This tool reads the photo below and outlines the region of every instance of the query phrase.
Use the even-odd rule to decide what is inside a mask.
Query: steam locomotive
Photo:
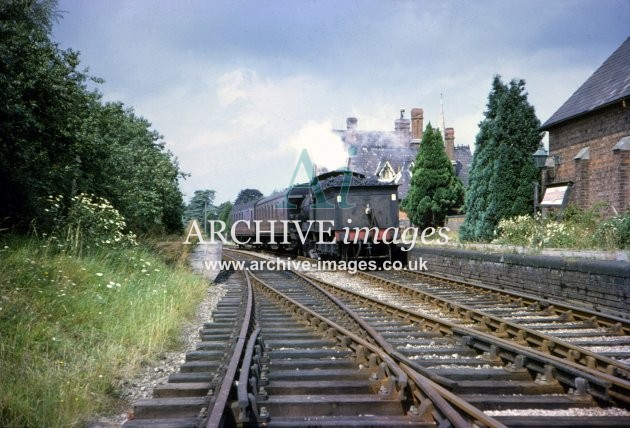
[[[235,206],[232,211],[231,218],[234,229],[233,237],[238,244],[264,248],[278,248],[315,258],[344,260],[375,259],[387,259],[391,261],[401,253],[393,242],[399,226],[399,204],[396,184],[381,183],[375,178],[367,178],[361,174],[346,170],[328,172],[315,177],[308,183],[296,185],[267,197]]]

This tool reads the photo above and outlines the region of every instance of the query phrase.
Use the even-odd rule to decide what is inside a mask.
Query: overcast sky
[[[345,128],[345,117],[357,116],[360,130],[391,130],[401,108],[424,107],[426,121],[439,126],[441,92],[446,126],[455,128],[456,144],[473,144],[494,73],[506,79],[523,78],[540,120],[544,122],[630,34],[630,0],[456,1],[382,1],[287,0],[283,1],[151,0],[60,0],[63,19],[54,27],[54,37],[61,47],[80,51],[83,65],[89,67],[91,74],[106,79],[99,89],[106,100],[121,101],[149,120],[164,137],[168,148],[178,157],[181,168],[192,176],[181,184],[188,198],[195,189],[216,189],[218,203],[234,199],[241,188],[258,188],[265,194],[288,185],[301,149],[307,148],[315,162],[330,168],[338,167],[343,153],[327,130]]]

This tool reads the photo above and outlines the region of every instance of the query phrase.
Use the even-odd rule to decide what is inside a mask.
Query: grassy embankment
[[[140,246],[129,249],[94,251],[80,257],[54,251],[43,240],[5,237],[0,242],[0,427],[57,427],[82,426],[94,413],[117,411],[120,407],[117,391],[122,381],[129,378],[144,364],[151,361],[163,351],[176,348],[182,322],[193,315],[207,288],[207,283],[184,268],[181,263],[168,263],[153,250]],[[189,247],[175,242],[166,248],[174,259],[186,259],[182,253]]]

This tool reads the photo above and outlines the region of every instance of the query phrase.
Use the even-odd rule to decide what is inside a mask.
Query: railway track
[[[373,291],[388,292],[404,296],[409,306],[415,304],[426,310],[432,311],[456,321],[474,325],[481,330],[490,332],[576,364],[611,375],[620,380],[620,384],[627,387],[630,375],[630,326],[625,320],[572,307],[553,305],[544,300],[505,292],[441,280],[424,281],[415,275],[402,272],[363,272],[359,275],[369,280]],[[617,397],[630,403],[630,397]]]
[[[526,341],[519,343],[517,349],[499,351],[505,353],[505,357],[510,353],[514,354],[509,358],[504,358],[503,365],[508,364],[508,370],[512,366],[523,365],[528,366],[533,381],[538,384],[546,382],[552,375],[558,378],[549,383],[555,383],[560,387],[557,391],[563,391],[570,394],[582,394],[586,392],[590,397],[595,397],[597,402],[602,403],[605,407],[615,402],[625,407],[628,405],[627,399],[628,395],[628,383],[625,379],[617,377],[621,372],[614,371],[611,375],[610,366],[600,375],[592,363],[582,368],[576,362],[569,359],[556,357],[548,353],[535,352],[531,355],[527,355],[517,352],[521,345],[531,345]],[[507,325],[503,325],[493,331],[490,329],[482,328],[469,318],[459,325],[455,323],[450,327],[438,327],[436,323],[430,328],[435,329],[446,329],[446,336],[461,337],[467,337],[463,340],[471,340],[469,335],[461,332],[460,328],[465,326],[477,328],[472,330],[473,339],[478,340],[481,338],[476,334],[478,330],[495,333],[502,337],[508,337],[501,332]],[[562,419],[568,421],[573,420],[572,424],[582,417],[569,416],[569,412],[558,411],[563,405],[552,405],[553,399],[545,398],[544,403],[539,404],[540,409],[549,408],[556,408],[555,412],[558,420]],[[614,420],[621,421],[621,425],[628,423],[628,413],[624,411],[619,411],[620,417],[601,416],[599,419],[604,426],[616,423]],[[392,299],[403,300],[414,309],[419,302],[411,301],[408,295],[402,296],[399,294],[391,293],[386,296],[380,296],[382,300],[392,302]],[[447,364],[445,364],[448,354],[447,348],[444,348],[441,355],[434,355],[434,361],[424,361],[425,364],[441,365],[443,369],[447,370]],[[390,315],[387,315],[391,318],[393,314],[400,316],[405,319],[410,319],[410,314],[400,310],[402,306],[390,305],[383,310]],[[441,307],[436,313],[435,305],[431,311],[438,316],[450,318],[454,322],[452,308],[442,302],[441,303],[449,309],[445,315]],[[483,368],[490,370],[487,374],[490,375],[493,366],[496,374],[501,365],[495,363],[487,364],[483,363],[477,364],[476,369]],[[486,347],[490,354],[499,352],[496,350],[506,348],[505,343],[499,346],[490,344]],[[519,407],[523,403],[528,408],[535,407],[533,401],[525,399],[516,400],[520,402],[514,407]],[[404,341],[412,336],[405,336],[401,333],[398,342],[404,342],[406,348],[412,348],[410,341]],[[620,320],[613,320],[600,316],[599,322],[611,324],[620,322]],[[580,412],[572,411],[575,415],[596,415],[598,412],[585,411]],[[499,384],[488,381],[484,387],[490,389]],[[576,371],[583,370],[583,374],[588,375],[589,379],[575,375]],[[596,416],[589,418],[589,424],[598,425]],[[373,287],[365,287],[365,280],[358,286],[363,289],[372,291]],[[598,408],[595,402],[584,406],[587,408],[594,409]],[[481,397],[474,398],[484,402],[484,406],[489,407],[488,400],[481,400]],[[456,365],[461,362],[455,358],[448,362]],[[555,346],[552,340],[550,345],[546,342],[543,343],[553,349]],[[425,325],[431,320],[425,319],[418,322]],[[552,417],[550,412],[546,412],[546,415],[540,417],[545,418]],[[564,406],[569,408],[576,407],[568,402]],[[378,302],[372,300],[368,305],[378,305]],[[528,331],[522,331],[518,334],[522,337]],[[506,408],[510,406],[501,403],[500,408]],[[614,410],[608,413],[614,416],[618,412]],[[524,425],[528,425],[532,423],[531,417]],[[409,330],[408,326],[402,327],[402,331]],[[467,375],[461,374],[462,377],[475,378]],[[612,330],[616,333],[619,331],[618,327]],[[488,319],[484,318],[483,321],[488,323]],[[514,419],[511,424],[517,423]],[[477,348],[482,349],[478,343]],[[558,307],[558,311],[564,309]],[[532,362],[535,360],[539,361],[536,363]],[[526,348],[528,352],[532,350]],[[550,360],[548,364],[544,362]],[[554,368],[550,373],[550,368]],[[534,398],[530,396],[525,398]],[[543,425],[548,422],[542,422]],[[620,367],[625,368],[622,364]],[[532,391],[536,390],[535,386]],[[571,399],[575,399],[574,395]],[[456,330],[452,329],[454,326]],[[433,341],[434,344],[438,342]]]
[[[256,374],[247,383],[244,377],[239,383],[239,407],[237,421],[246,426],[470,426],[475,420],[478,426],[502,426],[478,410],[428,380],[411,368],[401,367],[379,346],[373,343],[374,339],[346,309],[330,299],[307,299],[300,292],[292,293],[290,284],[295,278],[292,274],[284,272],[263,272],[258,275],[250,275],[255,292],[256,307],[257,337],[251,337],[249,341],[258,340],[254,359],[245,358],[240,372]],[[256,369],[246,368],[246,361],[251,361]],[[240,390],[248,384],[254,393]],[[457,410],[449,401],[459,404]]]
[[[209,417],[217,427],[220,419],[224,423],[224,411],[245,341],[246,334],[251,325],[251,315],[252,307],[251,290],[248,286],[243,272],[229,272],[224,282],[226,293],[219,302],[212,314],[212,318],[200,328],[200,340],[195,349],[188,352],[179,372],[170,375],[167,383],[154,387],[153,398],[138,400],[134,405],[131,419],[123,424],[123,428],[160,427],[197,428],[205,425]]]
[[[330,285],[325,288],[338,296],[343,304],[351,308],[389,344],[388,354],[400,363],[408,365],[438,384],[452,391],[461,399],[486,411],[499,411],[497,419],[509,426],[548,426],[552,418],[559,424],[584,424],[583,418],[585,414],[596,415],[597,400],[604,401],[609,383],[591,374],[580,372],[562,362],[520,346],[511,344],[483,333],[432,317],[420,317],[399,307],[373,299],[366,299]],[[309,302],[319,293],[309,290],[308,280],[287,279],[288,286],[276,277],[278,272],[260,274],[280,287],[290,286],[295,295]],[[586,426],[623,426],[628,424],[628,414],[621,412],[619,418],[614,411],[607,414],[603,411],[600,416],[592,416]],[[531,409],[545,409],[544,416],[518,416],[518,410],[526,410],[531,413]],[[576,416],[567,416],[571,410]],[[589,411],[578,411],[578,407]]]
[[[462,323],[406,309],[392,298],[387,303],[320,280],[316,281],[291,272],[262,271],[232,274],[233,292],[213,315],[215,323],[206,323],[200,345],[187,359],[193,360],[201,348],[226,340],[219,364],[198,363],[195,368],[187,362],[169,383],[197,383],[197,391],[194,386],[175,388],[193,397],[166,398],[161,391],[169,391],[169,386],[158,386],[154,392],[158,398],[136,402],[134,419],[126,423],[127,427],[276,426],[445,426],[627,426],[630,422],[630,413],[622,409],[602,409],[616,401],[611,390],[613,374],[572,363],[515,342],[490,336],[491,329],[482,332],[474,322]],[[238,252],[228,252],[242,259],[253,258]]]
[[[276,293],[257,278],[260,289],[258,296],[260,311],[258,319],[261,331],[259,338],[262,373],[254,383],[258,389],[255,402],[251,396],[242,412],[248,424],[274,426],[435,426],[450,419],[455,425],[464,426],[466,422],[443,400],[438,411],[422,391],[418,392],[420,402],[425,402],[425,407],[412,404],[417,401],[407,395],[410,381],[407,375],[386,353],[367,341],[308,307],[309,302],[304,300],[300,303],[283,293]],[[329,307],[325,314],[334,316],[335,308]]]
[[[368,278],[380,279],[410,287],[423,292],[427,295],[463,303],[472,309],[519,323],[570,343],[574,343],[584,349],[612,359],[621,364],[607,361],[612,367],[606,367],[607,372],[618,368],[626,374],[630,368],[630,320],[620,317],[534,296],[483,285],[451,280],[424,273],[411,271],[376,271],[360,274]]]

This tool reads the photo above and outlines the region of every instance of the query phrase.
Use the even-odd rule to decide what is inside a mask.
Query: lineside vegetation
[[[182,267],[167,264],[152,252],[141,246],[125,248],[94,248],[80,256],[67,251],[57,251],[57,239],[29,238],[12,236],[1,240],[0,259],[0,427],[59,427],[80,426],[96,414],[120,411],[120,388],[122,383],[164,351],[176,349],[182,321],[192,316],[207,290],[207,283]]]
[[[80,63],[79,52],[60,48],[51,38],[52,24],[60,17],[55,0],[8,0],[0,2],[0,124],[0,193],[4,197],[0,209],[0,226],[24,232],[34,223],[40,230],[49,227],[44,210],[45,201],[51,195],[62,196],[66,202],[83,193],[107,199],[126,219],[128,231],[138,234],[176,232],[182,230],[183,199],[177,183],[184,177],[173,154],[166,149],[162,136],[151,128],[151,123],[120,102],[104,102],[96,87],[104,80],[90,75]]]
[[[535,248],[599,249],[604,250],[630,249],[630,213],[625,213],[609,218],[603,217],[600,213],[600,206],[596,205],[588,210],[581,210],[573,206],[569,206],[561,219],[551,215],[544,219],[539,215],[535,216],[525,215],[501,220],[496,228],[494,243]]]
[[[104,102],[96,87],[104,81],[90,75],[80,61],[79,52],[61,48],[50,38],[54,22],[60,18],[56,0],[0,0],[0,248],[0,427],[60,427],[83,426],[98,413],[121,412],[120,386],[141,367],[177,345],[182,323],[192,317],[209,284],[177,263],[165,263],[155,249],[168,248],[170,260],[184,260],[187,249],[177,237],[177,245],[141,246],[138,236],[162,241],[161,234],[181,232],[184,207],[179,181],[185,177],[159,133],[133,109],[118,102]]]

